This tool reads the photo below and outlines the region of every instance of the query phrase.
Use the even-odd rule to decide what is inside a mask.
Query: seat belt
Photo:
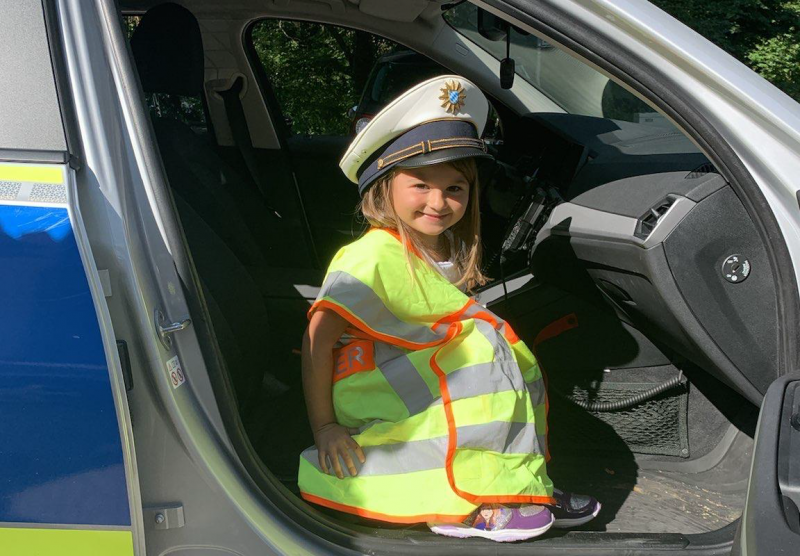
[[[217,92],[223,99],[226,113],[234,142],[244,160],[251,177],[257,186],[264,200],[267,209],[274,213],[278,218],[282,218],[281,214],[269,204],[269,192],[266,185],[258,172],[255,153],[241,101],[240,94],[244,85],[244,80],[243,76],[238,76],[228,90]]]

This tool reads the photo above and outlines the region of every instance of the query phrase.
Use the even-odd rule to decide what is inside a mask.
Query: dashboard
[[[506,134],[499,159],[525,178],[502,191],[486,192],[493,211],[504,213],[512,223],[503,239],[504,247],[524,252],[526,264],[537,279],[580,296],[597,296],[598,290],[618,315],[676,354],[691,361],[757,403],[776,376],[778,311],[774,278],[762,239],[732,188],[694,144],[676,129],[567,114],[531,114],[520,119]],[[509,197],[523,198],[522,207],[509,208]],[[527,240],[517,239],[522,226]]]

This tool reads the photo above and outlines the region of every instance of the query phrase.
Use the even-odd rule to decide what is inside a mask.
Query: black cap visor
[[[362,166],[364,172],[359,174],[359,193],[363,195],[370,185],[394,168],[419,168],[469,158],[476,158],[476,162],[494,159],[485,149],[485,144],[478,137],[475,125],[465,120],[437,120],[422,124],[408,131],[377,150],[371,156]]]
[[[472,157],[483,160],[488,159],[495,159],[492,155],[474,147],[454,147],[418,155],[408,158],[393,165],[398,168],[415,168],[439,164]]]
[[[459,147],[457,148],[451,148],[415,156],[402,161],[394,165],[397,168],[417,168],[460,160],[468,158],[475,158],[477,169],[478,183],[485,183],[495,168],[494,164],[495,160],[494,156],[479,149],[472,147]]]

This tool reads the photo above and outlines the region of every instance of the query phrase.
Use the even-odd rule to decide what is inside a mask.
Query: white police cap
[[[446,75],[430,79],[406,91],[379,112],[354,139],[340,163],[340,168],[350,180],[357,184],[362,195],[372,183],[394,167],[415,167],[445,162],[468,157],[491,158],[481,137],[487,120],[489,104],[482,92],[472,83],[461,76]]]

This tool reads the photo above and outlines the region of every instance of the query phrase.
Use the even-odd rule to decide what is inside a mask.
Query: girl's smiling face
[[[449,164],[444,163],[425,167],[404,169],[397,172],[392,180],[391,193],[393,206],[397,217],[419,234],[419,240],[430,246],[437,246],[440,234],[460,221],[466,211],[469,199],[469,184],[464,176]]]

